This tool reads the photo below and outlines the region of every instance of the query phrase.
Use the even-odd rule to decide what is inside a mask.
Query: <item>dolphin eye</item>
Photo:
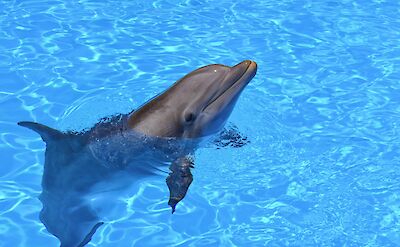
[[[194,121],[195,120],[195,116],[194,113],[190,112],[186,114],[185,115],[185,119],[186,123],[190,123]]]

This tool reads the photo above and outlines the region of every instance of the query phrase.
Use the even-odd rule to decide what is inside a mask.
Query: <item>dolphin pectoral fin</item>
[[[42,124],[37,123],[28,121],[23,121],[16,123],[20,126],[22,126],[30,129],[36,132],[42,137],[43,141],[47,143],[51,141],[57,140],[63,137],[64,135],[63,133],[55,129],[49,127]]]
[[[249,143],[250,142],[247,137],[240,133],[238,129],[235,125],[231,124],[222,130],[220,133],[218,137],[211,142],[216,146],[217,146],[217,149],[223,147],[231,147],[238,148],[243,146]]]
[[[166,180],[170,192],[170,196],[168,204],[172,209],[172,213],[174,213],[176,205],[184,198],[187,192],[189,187],[193,180],[193,176],[191,173],[190,168],[194,168],[194,163],[190,157],[184,157],[178,159],[172,163],[169,169],[171,170]]]

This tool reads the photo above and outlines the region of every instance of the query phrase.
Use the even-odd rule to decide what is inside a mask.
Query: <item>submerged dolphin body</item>
[[[223,128],[240,94],[256,73],[257,63],[246,60],[232,67],[221,65],[211,65],[200,68],[190,73],[178,81],[168,89],[131,113],[118,115],[98,123],[89,130],[82,132],[61,132],[41,124],[32,122],[19,122],[18,124],[38,132],[46,144],[45,161],[42,183],[43,190],[40,199],[43,205],[40,217],[47,230],[59,239],[62,247],[73,247],[86,245],[96,231],[103,223],[95,211],[85,199],[89,195],[96,193],[100,194],[105,190],[117,190],[147,175],[156,174],[163,168],[163,164],[170,164],[170,173],[166,180],[170,193],[169,205],[174,213],[176,204],[183,199],[193,179],[190,169],[194,166],[192,155],[202,138],[220,132]],[[226,131],[221,137],[226,139],[230,138]]]

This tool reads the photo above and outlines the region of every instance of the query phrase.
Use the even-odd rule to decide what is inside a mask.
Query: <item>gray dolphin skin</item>
[[[230,114],[240,94],[245,87],[255,75],[257,68],[256,62],[246,60],[233,67],[221,65],[209,65],[196,70],[184,77],[163,93],[144,105],[138,110],[130,114],[128,121],[129,128],[147,135],[163,137],[179,137],[194,138],[213,134],[222,128]]]
[[[174,212],[177,204],[184,198],[193,179],[190,169],[194,168],[194,153],[205,137],[216,135],[225,140],[223,146],[230,141],[234,142],[241,138],[234,130],[224,131],[224,127],[242,91],[255,75],[257,70],[257,63],[247,60],[232,67],[216,64],[206,66],[189,73],[166,90],[129,114],[121,114],[102,119],[90,129],[79,132],[62,132],[41,124],[27,121],[17,123],[38,133],[46,144],[44,171],[42,179],[42,192],[39,198],[43,205],[40,215],[40,219],[48,231],[59,239],[62,247],[85,246],[103,223],[93,202],[90,198],[111,191],[119,191],[149,176],[157,176],[168,173],[166,181],[170,193],[168,203]],[[165,165],[169,166],[169,173],[165,171]],[[233,147],[239,146],[246,142],[242,141]]]

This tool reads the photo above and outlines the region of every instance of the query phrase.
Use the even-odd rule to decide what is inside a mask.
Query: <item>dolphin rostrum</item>
[[[129,114],[120,114],[109,118],[105,118],[90,129],[79,132],[62,132],[38,123],[25,121],[17,123],[38,132],[46,144],[45,160],[40,199],[43,205],[40,217],[47,230],[59,239],[62,247],[84,246],[89,242],[96,231],[103,223],[95,211],[86,200],[90,195],[100,194],[105,190],[117,190],[147,175],[158,174],[163,171],[165,164],[169,164],[169,174],[166,180],[170,193],[169,203],[173,213],[178,202],[183,199],[193,179],[190,169],[194,167],[193,155],[200,142],[209,136],[219,133],[222,139],[230,139],[230,133],[222,130],[241,92],[256,74],[257,66],[255,62],[247,60],[232,67],[216,64],[205,66],[190,73],[179,80],[168,89]],[[233,142],[239,137],[235,134]]]

